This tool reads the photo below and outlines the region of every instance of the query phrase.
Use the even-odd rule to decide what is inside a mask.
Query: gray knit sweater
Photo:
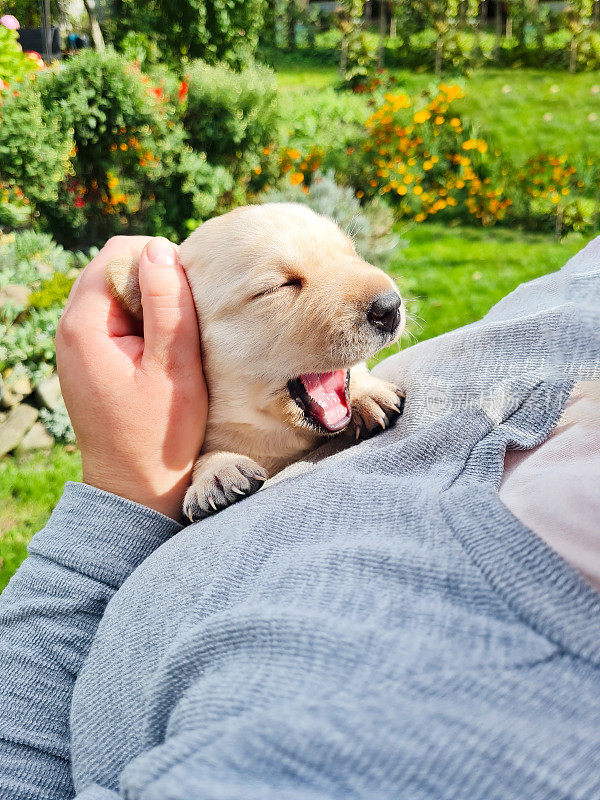
[[[5,800],[117,800],[529,800],[600,799],[600,596],[499,502],[497,491],[506,447],[530,448],[549,436],[576,378],[600,378],[600,242],[592,244],[558,273],[519,288],[479,323],[407,350],[379,368],[407,389],[406,413],[394,430],[345,450],[335,443],[311,461],[297,465],[253,497],[186,529],[147,509],[83,485],[69,484],[47,527],[33,538],[27,559],[0,599],[0,799]]]

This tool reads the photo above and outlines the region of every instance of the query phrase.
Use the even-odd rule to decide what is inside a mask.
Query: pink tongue
[[[327,428],[335,430],[341,423],[346,421],[349,415],[349,410],[346,403],[345,392],[346,370],[339,370],[334,372],[321,374],[313,373],[301,375],[299,377],[308,395],[313,402],[311,406],[311,411]]]

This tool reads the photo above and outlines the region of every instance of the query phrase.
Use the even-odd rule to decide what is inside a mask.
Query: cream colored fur
[[[180,247],[180,261],[186,273],[196,305],[202,346],[203,366],[209,390],[209,414],[205,440],[184,505],[184,512],[191,518],[199,518],[259,488],[264,480],[315,447],[324,438],[309,426],[286,386],[300,374],[350,368],[351,428],[358,435],[369,435],[377,426],[386,427],[398,412],[398,392],[394,386],[371,376],[362,362],[399,336],[404,324],[404,306],[401,325],[393,337],[372,329],[365,316],[375,296],[397,288],[392,280],[382,271],[368,264],[356,254],[352,240],[330,220],[298,204],[267,204],[240,208],[202,224]],[[108,283],[125,307],[140,319],[141,306],[136,264],[113,261],[107,268]]]

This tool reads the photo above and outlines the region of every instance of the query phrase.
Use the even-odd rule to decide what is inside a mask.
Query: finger
[[[156,237],[144,249],[139,260],[139,278],[143,309],[144,351],[141,365],[145,368],[158,364],[163,368],[178,370],[199,357],[199,337],[197,320],[192,295],[184,272],[179,263],[174,245],[162,237]]]

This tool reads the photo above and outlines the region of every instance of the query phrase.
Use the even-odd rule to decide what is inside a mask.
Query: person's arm
[[[181,505],[193,463],[202,444],[207,411],[207,394],[201,370],[198,330],[191,294],[172,245],[164,241],[133,237],[113,239],[84,271],[73,288],[57,333],[57,359],[61,385],[82,453],[84,484],[69,484],[46,527],[31,540],[28,557],[0,598],[0,797],[5,800],[63,800],[73,797],[69,747],[69,719],[72,690],[108,601],[139,563],[178,530]],[[143,337],[107,291],[103,273],[108,259],[140,253],[140,276],[144,313]],[[100,788],[102,798],[111,794]]]

